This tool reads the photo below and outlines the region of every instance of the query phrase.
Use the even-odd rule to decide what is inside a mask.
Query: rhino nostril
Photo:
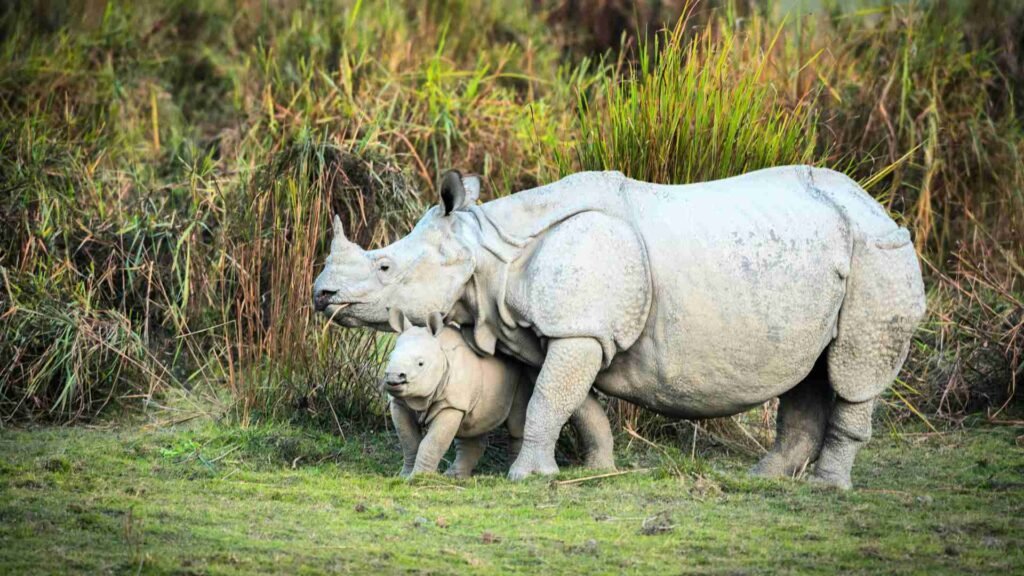
[[[398,375],[399,379],[403,380],[403,381],[407,379],[407,375],[404,373],[399,373]]]
[[[319,310],[326,309],[329,299],[338,292],[334,290],[319,290],[314,293],[314,307]]]

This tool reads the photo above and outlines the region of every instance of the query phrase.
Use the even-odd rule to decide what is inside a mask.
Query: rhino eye
[[[423,360],[419,360],[418,362],[418,366],[421,367],[425,366],[424,365],[424,361]]]
[[[383,272],[387,272],[390,268],[391,267],[387,264],[383,263],[379,265],[379,270]]]

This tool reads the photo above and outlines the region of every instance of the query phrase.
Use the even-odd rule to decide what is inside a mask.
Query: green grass
[[[655,35],[652,42],[641,41],[635,63],[628,71],[606,78],[593,104],[582,93],[579,105],[580,135],[567,154],[558,156],[562,175],[581,170],[618,170],[635,179],[666,184],[691,183],[725,178],[772,166],[815,163],[816,119],[804,101],[787,110],[775,88],[761,79],[769,57],[752,55],[758,48],[756,36],[736,36],[726,27],[723,37],[716,37],[711,26],[693,40],[686,36],[687,22],[681,20],[673,29]]]
[[[754,460],[700,441],[696,459],[670,445],[661,453],[619,437],[617,463],[631,474],[562,486],[543,478],[512,484],[501,478],[498,460],[491,458],[482,475],[463,482],[430,476],[408,483],[393,476],[401,462],[393,434],[350,434],[344,439],[301,428],[273,427],[240,428],[199,424],[172,428],[48,428],[0,431],[0,573],[321,573],[713,573],[1013,573],[1024,564],[1024,457],[1019,428],[985,426],[940,434],[879,432],[860,457],[853,475],[858,489],[845,494],[795,481],[753,479],[743,472]],[[586,477],[584,470],[566,469],[559,480]]]

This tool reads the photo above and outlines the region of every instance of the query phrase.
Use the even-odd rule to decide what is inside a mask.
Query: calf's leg
[[[429,424],[427,431],[419,445],[414,466],[411,475],[427,473],[435,473],[441,460],[453,441],[464,416],[464,412],[449,408],[439,412]]]
[[[390,406],[391,417],[397,431],[403,456],[403,466],[399,474],[402,477],[408,477],[412,472],[416,462],[418,448],[422,438],[420,427],[415,415],[409,408],[392,400]]]
[[[456,450],[456,458],[452,465],[446,470],[445,475],[460,478],[467,478],[471,476],[472,472],[484,453],[487,445],[487,435],[474,438],[456,438],[455,442]]]

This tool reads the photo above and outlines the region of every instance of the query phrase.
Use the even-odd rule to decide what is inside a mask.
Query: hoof
[[[787,465],[784,458],[775,453],[770,452],[762,457],[761,460],[750,469],[750,474],[754,476],[765,478],[793,477],[791,466]]]
[[[602,471],[615,471],[616,469],[614,458],[609,455],[588,455],[584,460],[584,467],[590,469]]]
[[[816,472],[810,476],[809,481],[815,485],[837,489],[843,491],[849,491],[853,486],[849,476],[826,472],[820,473]]]
[[[457,469],[453,467],[447,469],[444,474],[444,476],[450,478],[463,479],[471,477],[471,472]]]
[[[789,461],[780,455],[769,453],[764,456],[760,461],[749,470],[749,473],[754,476],[764,478],[785,478],[794,479],[802,477],[807,469],[809,462],[799,463]]]
[[[526,458],[524,454],[520,454],[512,466],[508,474],[508,478],[513,481],[517,481],[522,480],[534,474],[541,475],[553,475],[559,473],[559,468],[555,462],[553,454],[547,458],[540,459]]]

